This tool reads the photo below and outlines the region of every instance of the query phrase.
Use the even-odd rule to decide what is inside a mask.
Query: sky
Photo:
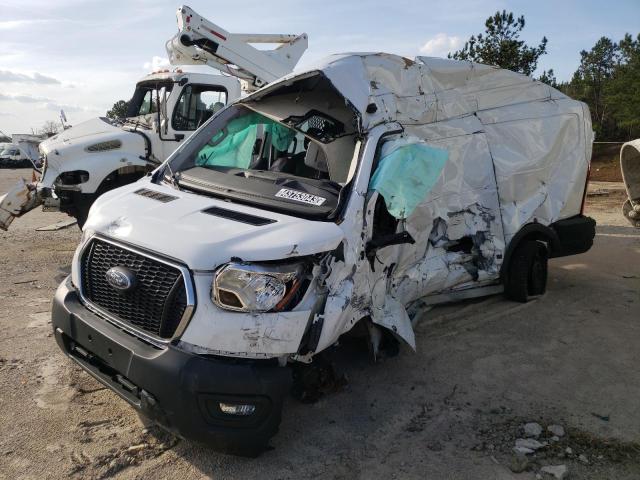
[[[383,51],[413,58],[417,55],[442,56],[461,47],[469,36],[483,31],[486,18],[502,8],[525,17],[526,25],[521,38],[536,46],[544,35],[548,38],[548,53],[539,60],[537,73],[553,67],[558,80],[568,80],[579,64],[581,50],[590,49],[602,35],[617,41],[627,32],[637,35],[640,31],[640,0],[516,0],[394,1],[328,0],[310,2],[305,0],[246,0],[235,2],[192,0],[189,4],[195,11],[233,33],[308,33],[310,46],[298,65],[305,66],[329,54],[350,51]],[[165,42],[177,32],[175,12],[180,5],[174,1],[158,0],[0,0],[0,130],[6,134],[27,133],[42,126],[45,121],[59,121],[59,110],[64,109],[68,122],[74,124],[104,114],[117,100],[130,98],[136,82],[166,60]]]

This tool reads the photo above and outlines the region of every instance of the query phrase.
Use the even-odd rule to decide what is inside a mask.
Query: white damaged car
[[[502,292],[520,302],[545,292],[548,258],[585,252],[592,246],[596,222],[582,214],[593,137],[587,106],[542,83],[509,71],[473,63],[422,57],[412,60],[388,54],[349,54],[332,57],[302,72],[296,72],[226,107],[209,120],[157,170],[135,183],[104,194],[92,207],[73,261],[72,275],[61,284],[53,301],[53,326],[58,344],[73,360],[151,419],[179,435],[233,452],[258,453],[279,428],[283,398],[292,386],[292,366],[317,365],[342,336],[359,331],[367,340],[374,357],[384,345],[400,341],[415,349],[414,331],[408,310],[414,302],[437,303]]]

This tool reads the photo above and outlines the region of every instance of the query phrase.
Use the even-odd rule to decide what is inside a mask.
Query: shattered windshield
[[[171,161],[170,172],[179,187],[284,211],[313,216],[326,216],[337,207],[341,189],[349,181],[350,166],[354,153],[355,135],[345,135],[342,123],[321,112],[311,112],[303,118],[287,118],[288,126],[244,105],[232,105],[202,127]]]

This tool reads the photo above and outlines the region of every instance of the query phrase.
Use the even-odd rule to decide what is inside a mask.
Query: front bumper
[[[258,454],[277,431],[280,422],[283,399],[291,384],[290,370],[265,362],[197,355],[183,351],[171,345],[161,349],[150,345],[127,333],[86,309],[80,302],[71,281],[68,277],[58,288],[52,305],[52,322],[56,340],[61,349],[85,370],[128,402],[139,411],[166,429],[181,437],[204,443],[222,451],[250,455]],[[219,407],[219,402],[256,405],[255,412],[247,417],[224,414]]]

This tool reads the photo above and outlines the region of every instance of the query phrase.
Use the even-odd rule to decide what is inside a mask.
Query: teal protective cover
[[[258,125],[262,125],[265,133],[268,133],[272,143],[278,151],[286,151],[295,135],[295,131],[284,126],[258,113],[252,113],[232,120],[226,125],[226,137],[224,130],[220,130],[198,153],[196,161],[196,166],[218,166],[244,168],[248,168],[251,162],[253,150],[257,135]]]
[[[396,218],[403,219],[409,217],[419,203],[424,200],[435,184],[448,159],[448,154],[447,150],[420,143],[416,143],[400,147],[392,151],[381,159],[376,170],[370,180],[369,190],[378,191],[383,197],[389,213]]]

